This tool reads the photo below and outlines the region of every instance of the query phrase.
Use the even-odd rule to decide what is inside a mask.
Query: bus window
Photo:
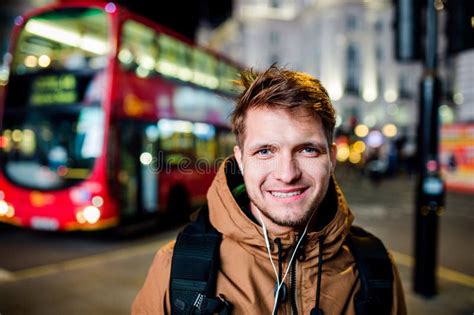
[[[122,32],[121,45],[118,56],[120,64],[124,70],[134,71],[137,76],[142,77],[146,77],[154,73],[156,61],[160,52],[157,42],[157,34],[150,28],[142,24],[132,20],[129,20],[124,23]]]
[[[233,67],[222,61],[218,62],[216,57],[201,49],[194,48],[183,42],[168,35],[156,32],[151,28],[132,20],[128,20],[123,24],[121,44],[118,56],[122,69],[135,72],[137,76],[144,78],[156,73],[186,82],[190,82],[211,89],[220,89],[225,92],[233,92],[232,88],[235,84],[231,81],[236,79],[237,68]]]
[[[219,89],[225,92],[231,93],[235,93],[236,91],[237,86],[236,86],[235,82],[238,78],[239,74],[239,70],[235,67],[226,63],[221,61],[218,66]]]
[[[35,72],[52,68],[56,70],[88,70],[101,69],[106,66],[106,56],[110,49],[108,37],[108,29],[107,16],[102,10],[93,8],[65,8],[45,13],[34,17],[27,21],[19,37],[12,65],[12,74],[21,74]]]
[[[178,41],[175,41],[176,55],[177,55],[176,59],[177,69],[176,77],[184,81],[190,81],[192,78],[192,71],[190,68],[190,64],[192,56],[192,51],[190,47]]]
[[[191,48],[187,45],[165,34],[160,34],[158,42],[159,41],[160,50],[163,52],[160,57],[156,66],[157,71],[164,75],[179,79],[183,81],[190,81],[192,77],[192,72],[189,66],[191,58]]]
[[[158,128],[160,136],[160,144],[164,154],[163,158],[165,165],[178,165],[183,159],[193,160],[195,156],[193,141],[193,123],[188,121],[177,120],[161,119],[158,123]]]
[[[192,78],[193,83],[212,89],[216,89],[219,83],[217,76],[217,60],[211,55],[199,49],[194,49],[193,52],[193,80]]]
[[[11,145],[3,153],[4,157],[2,165],[5,175],[18,185],[35,189],[57,189],[69,186],[87,178],[92,170],[94,160],[101,154],[103,135],[104,114],[101,108],[93,107],[84,108],[78,112],[66,110],[44,111],[31,110],[26,113],[17,113],[11,115],[3,135]]]
[[[205,123],[200,123],[196,122],[193,127],[193,131],[195,138],[196,157],[206,162],[210,163],[214,161],[216,157],[217,145],[215,137],[215,127],[209,124]]]
[[[235,137],[233,133],[229,130],[227,129],[222,129],[218,131],[217,138],[218,156],[221,157],[226,157],[232,154],[233,152],[233,148],[235,145]]]

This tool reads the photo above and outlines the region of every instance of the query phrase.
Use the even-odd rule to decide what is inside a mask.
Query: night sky
[[[125,6],[131,10],[157,22],[193,40],[195,39],[195,32],[200,20],[205,20],[212,26],[217,26],[230,16],[232,12],[232,0],[171,0],[151,2],[135,0],[118,0],[116,2]]]

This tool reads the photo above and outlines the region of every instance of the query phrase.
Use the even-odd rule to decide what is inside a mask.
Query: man
[[[232,127],[237,141],[233,157],[228,158],[220,168],[207,194],[210,224],[223,236],[219,248],[219,266],[217,272],[215,293],[232,306],[231,314],[356,314],[356,297],[361,288],[356,261],[345,241],[354,218],[333,175],[336,162],[336,147],[332,140],[335,123],[335,113],[326,91],[319,81],[309,75],[272,66],[260,75],[249,71],[242,73],[241,80],[244,90],[236,102],[236,107],[232,115]],[[174,243],[170,243],[157,253],[144,285],[133,304],[132,312],[136,314],[170,314],[172,306],[169,287]],[[393,270],[393,291],[389,291],[391,298],[391,314],[406,314],[406,308],[397,269],[393,263],[388,268]]]

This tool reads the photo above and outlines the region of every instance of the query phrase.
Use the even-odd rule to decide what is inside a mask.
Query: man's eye
[[[269,156],[267,155],[271,154],[271,150],[268,148],[265,148],[258,150],[256,153],[261,156]]]
[[[315,156],[319,155],[320,153],[316,148],[306,147],[308,148],[303,148],[302,152],[305,154]]]

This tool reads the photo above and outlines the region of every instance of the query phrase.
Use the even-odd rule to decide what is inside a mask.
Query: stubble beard
[[[313,212],[315,216],[322,201],[326,195],[328,188],[328,184],[323,190],[324,192],[317,196],[315,200],[311,204],[304,212],[303,216],[292,220],[290,219],[285,220],[271,214],[271,210],[261,205],[251,196],[249,196],[250,200],[260,211],[263,215],[273,223],[279,226],[284,227],[288,227],[296,229],[303,228],[313,216]]]

